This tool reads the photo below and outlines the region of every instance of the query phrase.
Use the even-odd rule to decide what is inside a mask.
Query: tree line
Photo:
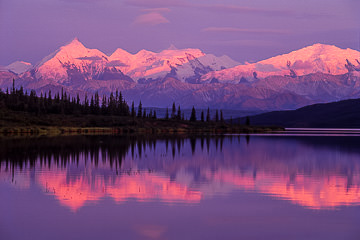
[[[29,93],[21,87],[18,89],[15,88],[15,82],[13,79],[13,85],[11,89],[7,89],[4,93],[0,88],[0,109],[7,109],[15,111],[20,111],[38,114],[55,114],[78,115],[89,115],[87,114],[100,115],[129,116],[136,118],[158,119],[155,109],[148,112],[143,108],[141,100],[136,110],[133,101],[130,108],[123,96],[121,92],[117,91],[109,96],[103,95],[101,99],[97,91],[92,97],[85,95],[84,99],[82,102],[78,93],[75,98],[62,89],[62,91],[57,93],[53,96],[51,90],[38,96],[33,89]],[[200,119],[197,119],[195,107],[193,107],[190,116],[189,121],[194,122],[198,121],[205,122],[224,122],[223,111],[216,110],[214,117],[210,116],[210,108],[207,109],[206,114],[202,109]],[[175,102],[172,103],[171,113],[167,107],[164,119],[167,120],[175,120],[186,121],[184,114],[179,104],[177,108]]]
[[[0,109],[3,108],[15,111],[20,111],[38,114],[55,114],[78,115],[88,115],[86,114],[103,115],[130,116],[129,106],[123,97],[121,92],[111,93],[109,97],[104,95],[100,101],[100,95],[96,92],[90,99],[86,94],[82,102],[78,93],[75,98],[69,95],[66,91],[62,90],[61,93],[56,93],[53,97],[51,90],[45,93],[41,93],[38,97],[34,89],[29,92],[23,90],[23,86],[16,90],[14,81],[11,90],[7,89],[4,93],[0,88]]]

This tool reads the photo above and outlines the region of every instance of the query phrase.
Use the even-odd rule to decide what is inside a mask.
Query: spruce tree
[[[136,115],[135,116],[135,112],[134,101],[132,101],[131,110],[131,115],[134,119]]]
[[[127,113],[126,114],[127,110],[126,111],[127,106],[126,108],[127,105],[124,99],[123,98],[121,91],[120,91],[118,99],[118,103],[116,104],[119,106],[117,106],[119,114],[122,116],[126,115]]]
[[[94,101],[95,112],[96,114],[100,114],[100,101],[98,92],[95,92]]]
[[[76,104],[79,105],[80,105],[80,97],[78,93],[76,99]]]
[[[150,110],[150,112],[148,116],[150,118],[154,117],[153,116],[153,113],[151,108]]]
[[[176,117],[178,120],[181,120],[181,111],[180,106],[179,104],[178,109]]]
[[[107,99],[105,95],[103,95],[101,107],[101,111],[104,116],[107,112]]]
[[[220,111],[216,110],[215,118],[215,122],[218,122],[219,120],[219,112]]]
[[[108,107],[108,113],[111,115],[115,115],[116,113],[116,99],[113,94],[112,91],[110,95],[108,102],[109,100]]]
[[[90,112],[91,114],[95,114],[95,108],[94,99],[92,95],[90,102]]]
[[[36,103],[37,101],[36,94],[35,90],[31,90],[30,92],[29,101],[29,107],[31,112],[36,112]],[[8,92],[7,90],[7,94],[8,96]]]
[[[175,119],[176,113],[176,109],[175,102],[173,102],[172,108],[171,119]]]
[[[15,94],[15,90],[16,92],[15,87],[15,80],[13,77],[12,88],[11,94]]]
[[[143,112],[142,108],[142,104],[140,100],[138,108],[138,112],[137,117],[140,118],[142,117],[142,110]]]
[[[223,112],[224,111],[220,110],[220,120],[222,124],[224,121]]]
[[[84,113],[87,114],[88,114],[89,103],[88,98],[86,93],[85,92],[84,106]],[[58,93],[58,99],[60,97]]]
[[[146,113],[146,109],[144,109],[143,112],[143,116],[141,116],[145,119],[147,117]]]
[[[51,90],[49,90],[48,95],[47,104],[49,109],[50,108],[52,107],[52,99]]]
[[[207,110],[206,122],[210,122],[210,111],[209,106]]]
[[[191,112],[190,120],[191,122],[195,122],[196,120],[196,111],[194,107],[194,105]]]
[[[201,122],[204,122],[204,111],[202,111],[201,114]]]

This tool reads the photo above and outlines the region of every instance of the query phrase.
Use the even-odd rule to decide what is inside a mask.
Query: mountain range
[[[74,96],[78,93],[82,98],[86,95],[91,95],[97,92],[101,95],[107,95],[117,90],[121,91],[128,101],[134,101],[136,105],[141,100],[144,106],[153,107],[171,107],[173,100],[184,108],[190,108],[194,105],[199,108],[215,108],[245,110],[259,110],[263,111],[274,110],[294,109],[310,104],[335,101],[360,97],[360,52],[352,49],[341,49],[335,46],[321,44],[317,44],[289,53],[254,63],[241,64],[226,56],[218,57],[214,55],[205,53],[198,49],[177,49],[173,46],[158,53],[142,50],[134,55],[120,48],[110,55],[105,54],[99,50],[87,48],[76,38],[68,44],[64,45],[35,65],[20,61],[0,68],[0,88],[4,90],[12,86],[12,80],[15,79],[16,86],[23,86],[26,90],[35,89],[39,95],[50,90],[54,93],[64,90]]]

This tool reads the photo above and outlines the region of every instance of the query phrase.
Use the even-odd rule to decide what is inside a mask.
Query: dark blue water
[[[245,136],[154,138],[103,136],[83,136],[50,138],[0,139],[0,240],[23,239],[235,239],[355,239],[360,239],[360,137],[356,136]]]

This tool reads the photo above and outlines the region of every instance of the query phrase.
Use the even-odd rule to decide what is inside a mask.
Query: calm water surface
[[[35,239],[253,239],[317,239],[349,239],[360,240],[360,136],[284,136],[238,136],[178,138],[144,138],[109,136],[84,136],[49,138],[0,140],[0,240]]]

